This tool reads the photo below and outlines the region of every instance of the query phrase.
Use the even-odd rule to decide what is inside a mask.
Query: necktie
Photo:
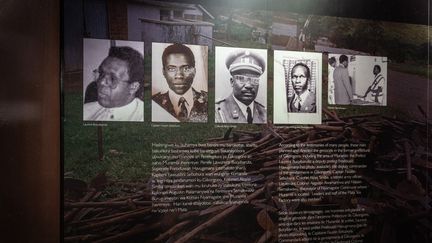
[[[247,120],[248,124],[252,124],[253,119],[252,114],[250,107],[247,107],[247,111],[246,109],[247,113]]]
[[[299,110],[300,112],[301,106],[301,98],[299,97],[297,97],[295,102],[294,105],[298,112]]]
[[[184,97],[181,97],[179,100],[178,105],[180,108],[180,112],[178,114],[178,118],[179,116],[180,120],[182,120],[186,119],[188,115],[188,112],[186,106],[187,101],[186,100]]]

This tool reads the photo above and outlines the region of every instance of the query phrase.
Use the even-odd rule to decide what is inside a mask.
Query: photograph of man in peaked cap
[[[261,124],[267,122],[267,114],[266,105],[267,79],[266,64],[267,50],[222,47],[216,47],[216,90],[215,123],[236,123]]]

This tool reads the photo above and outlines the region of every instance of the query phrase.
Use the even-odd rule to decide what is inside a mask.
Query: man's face
[[[178,53],[174,53],[176,54],[171,54],[167,56],[166,65],[163,69],[164,76],[167,81],[169,88],[177,94],[182,95],[188,91],[192,85],[195,74],[195,67],[191,66],[190,62],[186,56],[186,55]]]
[[[293,88],[294,88],[294,91],[299,95],[303,94],[304,91],[306,91],[308,83],[309,77],[307,76],[307,72],[304,66],[296,66],[293,70],[291,79]]]
[[[256,73],[244,72],[239,72],[235,74],[232,74],[231,80],[231,84],[233,88],[233,94],[235,98],[246,105],[248,105],[252,103],[255,99],[256,98],[259,86],[259,75],[255,74]]]
[[[120,107],[125,105],[129,103],[134,97],[136,91],[139,85],[137,82],[130,84],[129,82],[128,66],[127,62],[114,57],[107,57],[101,64],[98,69],[99,75],[97,81],[98,101],[100,105],[107,108]]]
[[[342,64],[346,69],[348,66],[348,61],[343,61]]]
[[[380,72],[378,68],[376,67],[374,67],[373,72],[374,75],[376,75]]]

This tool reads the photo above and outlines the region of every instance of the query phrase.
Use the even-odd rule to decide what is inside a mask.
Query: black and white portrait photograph
[[[83,39],[83,121],[144,121],[143,85],[144,79],[144,43],[140,42],[100,39]]]
[[[321,73],[322,57],[321,53],[296,52],[286,51],[275,51],[274,56],[274,122],[280,124],[321,124]]]
[[[208,46],[190,45],[176,43],[152,43],[152,122],[196,122],[203,123],[207,122],[208,118]]]
[[[329,54],[329,70],[328,75],[329,84],[328,89],[330,94],[332,94],[329,99],[329,104],[344,105],[361,105],[382,106],[386,106],[387,102],[386,98],[387,94],[387,57],[354,55],[336,54]]]
[[[215,123],[236,123],[259,124],[267,123],[267,50],[261,49],[252,49],[225,47],[216,47],[215,70]]]

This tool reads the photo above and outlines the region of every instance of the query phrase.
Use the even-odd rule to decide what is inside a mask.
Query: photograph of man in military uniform
[[[267,79],[266,64],[267,50],[221,47],[216,47],[216,81],[215,88],[216,92],[215,115],[215,123],[236,123],[261,124],[267,122],[267,112],[266,107]]]
[[[152,122],[207,122],[208,112],[208,102],[207,59],[207,46],[187,45],[176,43],[172,44],[158,43],[153,43],[152,50],[153,54],[152,59]]]

